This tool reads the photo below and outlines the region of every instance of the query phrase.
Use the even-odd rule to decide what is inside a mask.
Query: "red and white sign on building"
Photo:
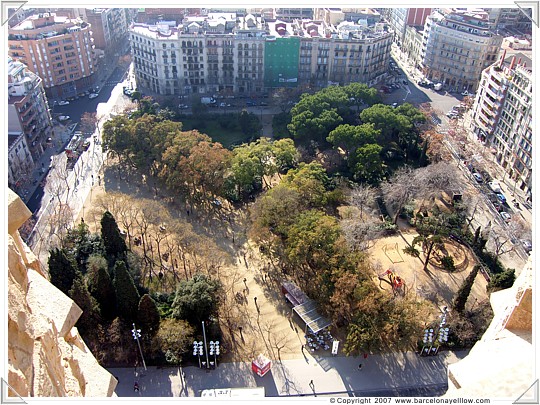
[[[259,354],[256,359],[252,361],[252,371],[256,373],[258,376],[263,377],[271,368],[272,363],[271,360],[266,357],[262,354]]]

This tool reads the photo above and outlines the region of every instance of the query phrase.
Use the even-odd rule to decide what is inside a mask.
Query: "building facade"
[[[402,47],[405,38],[407,27],[412,26],[423,26],[425,23],[427,18],[431,13],[433,9],[431,8],[396,8],[398,7],[385,10],[386,18],[391,27],[394,32],[394,40],[399,47]]]
[[[162,95],[215,94],[219,92],[255,94],[271,88],[296,86],[302,84],[320,88],[333,84],[347,84],[355,81],[371,84],[381,80],[385,73],[389,58],[392,35],[383,24],[365,27],[349,22],[342,22],[337,27],[328,25],[322,21],[304,20],[295,20],[291,23],[279,20],[265,22],[263,18],[248,14],[243,16],[227,13],[210,13],[206,16],[185,17],[179,26],[164,23],[154,26],[134,23],[130,29],[130,38],[135,66],[135,77],[140,87]]]
[[[93,38],[90,25],[80,19],[72,19],[49,13],[44,13],[31,16],[15,26],[9,29],[8,46],[8,52],[10,56],[21,61],[32,71],[43,79],[43,86],[50,97],[67,97],[74,96],[92,86],[95,72],[95,60]]]
[[[126,9],[120,8],[95,8],[86,10],[86,21],[91,24],[95,47],[102,50],[107,54],[111,54],[119,51],[126,46],[128,26],[126,19]]]
[[[8,56],[8,128],[15,131],[22,131],[26,138],[25,140],[33,159],[37,159],[43,152],[46,141],[52,134],[52,122],[48,104],[42,84],[42,79],[28,69],[23,63],[14,60]]]
[[[445,9],[440,11],[435,11],[427,18],[423,34],[422,52],[421,56],[423,74],[431,80],[442,82],[447,88],[459,91],[475,91],[478,85],[482,71],[496,61],[503,38],[492,31],[487,12],[471,12],[452,9]]]
[[[484,70],[473,108],[473,130],[481,140],[485,141],[495,154],[496,160],[516,186],[530,197],[532,193],[532,77],[531,61],[525,56],[518,54],[504,60],[504,54],[499,63],[495,64]]]
[[[22,131],[17,132],[8,132],[8,187],[14,190],[16,190],[22,182],[30,176],[34,168],[34,163],[26,141],[26,137]]]

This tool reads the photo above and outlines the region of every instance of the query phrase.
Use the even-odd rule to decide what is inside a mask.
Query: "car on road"
[[[482,183],[483,182],[483,178],[481,174],[477,173],[473,173],[472,175],[478,183]]]
[[[68,115],[60,115],[58,118],[59,121],[66,121],[70,119],[70,116]]]
[[[263,101],[258,104],[261,106],[268,106],[268,103]]]
[[[180,109],[188,109],[189,107],[188,105],[184,104],[179,104],[178,107]]]
[[[222,101],[219,105],[219,107],[223,108],[226,107],[231,107],[231,104],[223,102]]]
[[[500,215],[502,219],[506,222],[507,222],[511,220],[511,215],[505,211],[502,211],[501,213],[500,211]]]
[[[90,98],[88,99],[93,99],[98,97],[99,95],[95,93],[91,93],[88,97]]]
[[[502,193],[502,191],[498,182],[496,181],[491,181],[493,182],[489,182],[488,185],[493,192],[498,193]]]
[[[532,241],[530,240],[521,240],[521,243],[526,252],[529,253],[532,251]]]
[[[246,101],[246,106],[255,106],[258,104],[254,101]]]
[[[404,80],[402,81],[404,85],[408,85],[408,81],[406,80]]]
[[[65,100],[62,100],[58,102],[58,105],[61,106],[69,105],[69,101]]]
[[[504,205],[506,202],[507,201],[505,196],[503,195],[505,194],[500,193],[496,193],[496,195],[500,202],[501,201]]]
[[[89,140],[85,140],[83,144],[82,143],[82,148],[84,151],[88,150],[90,146],[90,142]]]

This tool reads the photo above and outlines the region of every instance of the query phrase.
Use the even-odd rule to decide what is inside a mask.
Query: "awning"
[[[293,307],[293,309],[300,317],[314,334],[321,330],[326,328],[331,325],[331,322],[326,318],[319,314],[316,307],[316,302],[312,300],[308,300],[302,304]]]

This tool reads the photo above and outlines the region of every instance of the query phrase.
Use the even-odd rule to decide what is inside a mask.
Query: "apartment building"
[[[400,47],[402,47],[404,42],[407,29],[407,27],[414,26],[423,26],[425,23],[427,18],[434,9],[430,8],[400,8],[399,7],[386,9],[385,12],[386,18],[391,27],[394,32],[394,42]]]
[[[8,56],[8,129],[13,132],[23,132],[26,138],[25,141],[31,154],[33,159],[37,159],[43,152],[46,141],[52,134],[52,126],[49,108],[42,84],[42,79],[28,69],[23,63],[14,60]]]
[[[301,8],[295,7],[293,8],[275,8],[275,19],[287,22],[291,22],[297,19],[314,19],[314,13],[313,15],[314,8]]]
[[[500,62],[489,67],[482,72],[482,78],[473,108],[473,129],[479,138],[492,148],[497,161],[516,186],[530,196],[532,192],[532,77],[531,60],[522,54],[517,54],[504,60],[504,53]]]
[[[337,25],[344,21],[349,21],[369,26],[376,24],[381,21],[381,14],[374,9],[368,8],[315,8],[313,20],[320,20],[329,25]]]
[[[120,8],[95,8],[86,10],[86,21],[90,23],[93,35],[95,48],[101,49],[107,54],[111,54],[120,51],[127,44],[127,35],[128,27],[126,19],[126,9]]]
[[[8,132],[8,187],[14,190],[26,179],[30,176],[34,168],[34,163],[26,141],[26,137],[22,131],[18,131],[16,132]]]
[[[423,36],[421,59],[421,65],[424,73],[430,80],[442,82],[447,88],[459,91],[475,91],[479,83],[482,71],[496,61],[503,38],[492,30],[487,13],[483,11],[472,12],[453,9],[443,9],[439,11],[434,11],[426,20]]]
[[[67,97],[74,96],[92,86],[94,77],[95,67],[94,42],[90,25],[80,19],[72,19],[52,13],[44,13],[33,15],[8,30],[9,34],[8,39],[9,55],[25,64],[28,68],[43,79],[43,84],[48,96],[57,97]]]
[[[328,25],[322,21],[296,20],[292,27],[294,34],[300,38],[299,70],[298,77],[299,83],[315,88],[323,88],[329,85],[337,84],[344,85],[354,82],[360,82],[373,85],[382,79],[386,73],[389,60],[392,38],[392,32],[385,29],[384,24],[378,24],[372,27],[367,27],[347,21],[343,21],[335,27]]]
[[[422,59],[421,59],[423,39],[423,34],[424,26],[422,25],[420,26],[407,26],[405,31],[405,35],[403,40],[401,49],[406,56],[408,60],[415,68],[421,68]]]
[[[233,13],[209,13],[205,16],[188,16],[176,27],[173,22],[155,25],[133,24],[129,31],[135,65],[135,76],[139,86],[162,95],[185,95],[195,93],[258,93],[270,88],[293,86],[304,84],[317,88],[322,88],[332,84],[346,84],[357,81],[373,85],[384,76],[389,58],[392,34],[384,24],[366,27],[350,22],[342,22],[336,27],[321,21],[305,20],[295,20],[291,23],[279,20],[266,21],[251,14],[240,16]]]

